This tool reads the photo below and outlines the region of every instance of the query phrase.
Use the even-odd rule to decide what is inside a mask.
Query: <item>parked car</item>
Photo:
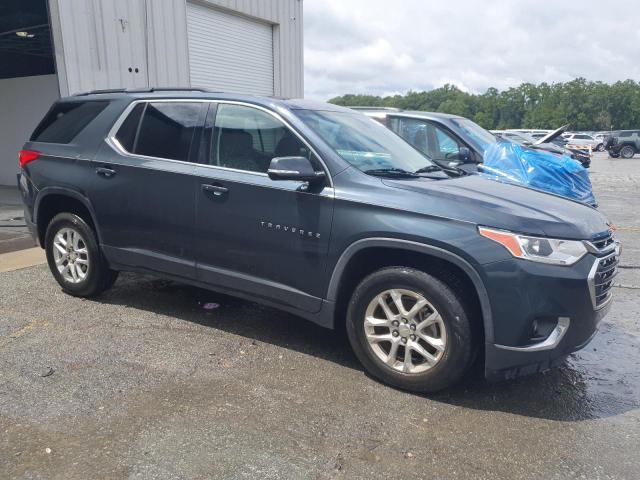
[[[478,164],[482,163],[485,149],[507,133],[511,134],[511,140],[520,139],[517,143],[527,142],[527,146],[531,146],[532,139],[525,134],[513,131],[499,131],[489,132],[467,118],[443,113],[416,111],[405,111],[397,109],[383,109],[375,107],[352,107],[386,126],[410,143],[416,148],[434,160],[438,165],[447,170],[461,170],[467,173],[477,171]],[[590,165],[591,159],[589,155],[573,150],[559,150],[558,145],[550,145],[565,131],[559,129],[547,135],[543,141],[537,140],[534,148],[550,151],[555,154],[566,154],[578,161],[587,169]]]
[[[151,89],[84,94],[59,100],[50,109],[20,153],[19,185],[30,232],[45,250],[51,273],[66,294],[92,298],[112,286],[120,271],[143,272],[257,301],[295,314],[323,326],[343,330],[366,370],[382,381],[407,390],[430,391],[442,390],[459,379],[481,352],[487,378],[509,378],[546,369],[589,342],[611,305],[619,248],[605,216],[593,208],[549,194],[472,175],[453,178],[394,133],[356,111],[323,103],[196,91]],[[449,132],[433,126],[442,158],[461,155],[461,146]],[[491,135],[453,117],[476,135]]]
[[[483,153],[486,145],[498,141],[494,135],[468,119],[459,116],[441,113],[429,112],[415,112],[389,108],[383,109],[375,107],[351,107],[355,110],[361,112],[385,126],[400,136],[435,162],[439,166],[451,173],[460,172],[465,173],[477,171],[477,167],[483,160]]]
[[[613,140],[609,145],[607,149],[610,155],[615,158],[619,156],[626,158],[631,158],[636,154],[640,152],[640,130],[624,130],[615,133],[613,136]]]
[[[603,146],[603,142],[595,138],[590,135],[583,133],[567,133],[563,135],[569,145],[582,146],[590,146],[594,150],[598,150],[602,151]]]
[[[569,145],[569,141],[564,137],[564,133],[569,125],[567,124],[551,132],[535,141],[534,148],[541,148],[548,151],[560,154],[566,154],[570,156],[574,159],[580,161],[583,167],[589,168],[591,163],[591,157],[588,153],[578,149],[573,148]]]
[[[596,147],[596,150],[601,152],[605,150],[605,146],[604,143],[606,138],[609,134],[611,132],[596,132],[593,136],[594,138],[598,143]]]

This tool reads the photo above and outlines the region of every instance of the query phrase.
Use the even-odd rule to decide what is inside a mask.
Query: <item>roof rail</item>
[[[394,107],[386,107],[364,106],[349,106],[346,108],[348,108],[356,110],[372,110],[391,111],[398,112],[402,111],[402,109]]]
[[[148,88],[128,88],[106,89],[99,89],[75,94],[74,96],[83,96],[97,94],[122,93],[147,93],[169,91],[189,91],[200,92],[223,93],[221,92],[213,92],[210,90],[202,88],[178,87],[150,87]]]

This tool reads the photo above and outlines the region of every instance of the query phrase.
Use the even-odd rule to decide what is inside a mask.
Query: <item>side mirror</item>
[[[458,156],[460,160],[464,163],[470,163],[472,160],[472,155],[470,149],[466,147],[460,147],[459,150]]]
[[[293,180],[313,183],[324,179],[326,173],[315,171],[310,160],[305,157],[276,157],[271,160],[268,171],[269,178],[273,180]]]

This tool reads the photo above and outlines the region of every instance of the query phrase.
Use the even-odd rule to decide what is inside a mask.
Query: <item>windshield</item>
[[[491,133],[469,119],[463,118],[453,118],[451,121],[476,143],[477,146],[479,146],[481,151],[483,151],[491,145],[497,142],[497,138]]]
[[[431,160],[384,126],[374,120],[359,113],[327,111],[303,110],[296,110],[296,115],[309,127],[316,133],[341,157],[350,164],[362,171],[384,170],[393,169],[413,172],[435,165]]]

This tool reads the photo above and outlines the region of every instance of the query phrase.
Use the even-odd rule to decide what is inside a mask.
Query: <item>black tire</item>
[[[45,248],[48,265],[55,279],[66,293],[79,297],[92,297],[98,295],[112,286],[117,278],[118,272],[110,269],[98,245],[95,232],[82,218],[77,215],[67,212],[58,214],[50,221],[45,234]],[[65,278],[56,265],[54,240],[57,234],[64,229],[70,229],[80,234],[82,244],[86,249],[88,262],[86,277],[73,284]]]
[[[357,357],[370,374],[385,383],[401,389],[417,392],[435,392],[451,386],[463,376],[473,361],[477,347],[474,342],[471,321],[460,297],[449,286],[438,279],[424,272],[406,267],[389,267],[378,271],[368,276],[358,285],[353,294],[348,307],[346,325],[349,341]],[[446,331],[446,342],[440,358],[431,368],[419,373],[405,373],[389,366],[376,354],[366,338],[364,319],[369,304],[380,294],[391,289],[401,289],[413,291],[421,295],[439,312]]]
[[[601,143],[596,146],[596,151],[601,152],[603,152],[605,149],[605,147],[603,143]]]
[[[632,146],[628,145],[625,146],[620,149],[620,156],[623,158],[628,159],[632,158],[635,154],[635,150]]]

